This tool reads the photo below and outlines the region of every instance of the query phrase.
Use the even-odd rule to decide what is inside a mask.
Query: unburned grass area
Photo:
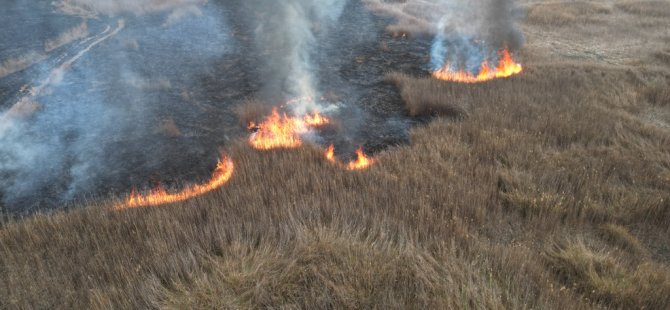
[[[670,144],[668,132],[644,122],[639,115],[657,103],[644,94],[648,87],[627,70],[566,64],[530,66],[523,75],[483,84],[455,84],[397,74],[392,75],[408,106],[426,112],[434,121],[412,130],[411,144],[376,154],[377,164],[364,171],[348,172],[326,161],[320,148],[308,145],[295,150],[255,151],[242,141],[227,150],[237,166],[232,180],[219,190],[183,203],[159,207],[112,211],[105,204],[71,212],[36,216],[4,226],[0,232],[1,307],[56,308],[107,307],[206,308],[244,308],[275,307],[298,308],[590,308],[595,306],[665,308],[670,294],[667,252],[649,241],[669,243]],[[458,104],[458,118],[438,105]]]
[[[603,15],[611,14],[612,10],[607,5],[590,1],[573,1],[569,2],[542,2],[533,4],[527,8],[527,21],[530,23],[543,25],[562,26],[573,25],[577,23],[584,24],[595,24],[604,22]]]

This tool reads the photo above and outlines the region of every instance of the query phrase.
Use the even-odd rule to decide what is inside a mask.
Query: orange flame
[[[265,121],[257,125],[253,124],[249,126],[258,128],[258,131],[253,134],[250,138],[250,144],[255,148],[261,150],[269,150],[277,148],[295,148],[302,145],[301,135],[305,133],[311,128],[322,126],[328,124],[330,120],[316,112],[312,115],[308,114],[301,118],[297,117],[290,117],[285,114],[280,115],[277,109],[273,109],[272,113]]]
[[[522,65],[515,62],[510,52],[506,49],[499,51],[500,58],[497,67],[492,70],[487,60],[481,66],[480,72],[476,75],[463,70],[455,72],[449,69],[449,65],[445,66],[443,69],[433,72],[433,76],[438,79],[449,81],[464,83],[475,83],[487,81],[497,78],[506,78],[521,73],[523,69]]]
[[[210,181],[206,184],[194,185],[183,190],[177,193],[169,193],[164,189],[160,187],[152,191],[147,195],[143,195],[133,192],[124,204],[116,206],[116,209],[122,209],[155,206],[184,201],[192,198],[212,191],[222,186],[231,179],[234,171],[234,163],[229,157],[222,157],[219,161]]]
[[[361,148],[360,148],[356,150],[357,158],[356,160],[351,162],[347,165],[347,169],[350,170],[362,170],[367,168],[374,163],[374,160],[367,157],[363,152]]]
[[[297,133],[302,130],[295,118],[290,118],[286,115],[280,116],[279,112],[275,109],[273,109],[272,114],[262,123],[258,125],[258,131],[251,136],[250,142],[253,147],[257,149],[266,150],[277,148],[293,148],[298,147],[303,143]]]
[[[334,145],[331,145],[327,148],[326,153],[326,159],[331,162],[336,162],[334,151]]]
[[[328,118],[321,116],[319,112],[315,112],[314,115],[305,115],[303,118],[303,122],[304,120],[305,124],[311,127],[316,127],[323,126],[329,124],[330,120]]]
[[[347,165],[343,165],[346,169],[351,171],[356,170],[362,170],[366,169],[372,165],[375,161],[364,154],[363,150],[360,148],[356,150],[357,159],[348,163]],[[334,146],[330,145],[327,149],[325,155],[327,160],[334,163],[339,164],[335,157],[334,152]]]

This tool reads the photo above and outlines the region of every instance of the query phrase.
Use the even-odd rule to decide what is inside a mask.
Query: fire
[[[499,52],[500,58],[496,67],[492,69],[488,61],[485,61],[481,66],[480,72],[476,75],[463,70],[457,71],[452,71],[447,64],[443,69],[433,72],[433,76],[438,79],[449,81],[464,83],[475,83],[487,81],[497,78],[506,78],[521,73],[523,69],[522,65],[516,62],[508,50],[504,49]]]
[[[369,158],[363,151],[361,148],[356,150],[357,158],[356,160],[352,161],[345,165],[343,165],[346,169],[351,171],[358,170],[363,170],[369,167],[374,163],[374,159]],[[334,150],[334,146],[330,145],[327,149],[325,155],[327,160],[334,163],[339,164],[335,157]]]
[[[278,109],[273,109],[272,114],[262,123],[258,125],[258,131],[251,136],[250,142],[253,147],[257,149],[266,150],[277,148],[295,148],[301,146],[302,142],[298,134],[302,129],[299,123],[295,118],[291,118],[286,115],[281,116],[277,110]]]
[[[231,179],[234,171],[234,163],[229,157],[222,157],[219,161],[210,181],[208,183],[191,186],[177,193],[170,193],[161,187],[151,191],[148,195],[143,195],[133,192],[125,203],[116,207],[116,209],[122,209],[155,206],[184,201],[204,194],[212,191],[222,186]]]
[[[250,138],[250,144],[255,148],[261,150],[269,150],[277,148],[296,148],[302,145],[301,135],[309,131],[309,129],[326,125],[331,121],[317,112],[300,117],[290,117],[285,114],[280,115],[277,109],[273,109],[272,113],[265,121],[260,124],[251,124],[249,128],[257,128],[257,130]]]
[[[304,120],[305,124],[311,127],[316,127],[323,126],[329,124],[330,120],[328,118],[321,116],[320,112],[315,112],[314,115],[305,115],[303,118],[303,122]]]
[[[357,158],[356,160],[351,162],[347,165],[347,169],[350,170],[362,170],[367,168],[374,163],[374,160],[367,157],[363,152],[361,148],[360,148],[356,150]]]
[[[331,162],[336,162],[334,151],[334,145],[331,145],[327,148],[326,153],[326,159]]]

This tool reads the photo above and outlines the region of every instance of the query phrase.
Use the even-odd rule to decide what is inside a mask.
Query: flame
[[[191,186],[177,193],[168,193],[164,188],[160,187],[152,191],[147,195],[143,195],[139,194],[134,191],[124,204],[116,206],[116,209],[122,209],[155,206],[184,201],[204,194],[212,191],[222,186],[231,179],[234,171],[234,163],[230,158],[224,156],[219,161],[210,181],[204,184],[196,185]]]
[[[280,115],[277,109],[273,109],[271,115],[263,122],[257,125],[252,123],[249,127],[258,129],[250,138],[250,144],[255,148],[261,150],[269,150],[277,148],[296,148],[302,145],[301,135],[309,131],[309,129],[322,126],[327,124],[331,121],[317,112],[300,117],[290,117],[285,114]]]
[[[303,117],[303,122],[304,120],[305,124],[311,127],[316,127],[323,126],[329,124],[330,120],[328,118],[321,116],[320,112],[315,112],[313,116],[308,114]]]
[[[362,148],[356,149],[357,159],[350,162],[346,165],[342,165],[348,170],[352,171],[357,170],[362,170],[366,169],[372,165],[375,161],[367,156],[363,151]],[[338,164],[340,163],[336,160],[334,152],[334,146],[330,145],[325,152],[325,156],[328,161]]]
[[[253,147],[257,149],[266,150],[277,148],[295,148],[301,146],[302,142],[298,134],[302,130],[294,118],[290,118],[286,115],[280,116],[279,112],[275,109],[273,109],[272,114],[262,123],[257,125],[258,131],[251,136],[250,142]]]
[[[493,69],[490,66],[488,61],[482,63],[480,71],[477,75],[471,73],[463,70],[459,71],[452,71],[447,64],[443,69],[433,72],[433,76],[438,79],[449,81],[464,83],[475,83],[487,81],[497,78],[506,78],[521,73],[523,69],[522,65],[515,62],[511,54],[507,49],[504,49],[499,52],[500,58],[497,67]]]
[[[363,152],[361,148],[360,148],[356,150],[357,158],[356,160],[351,162],[347,165],[347,169],[350,170],[362,170],[367,168],[374,163],[374,160],[367,157]]]
[[[334,145],[331,145],[327,148],[326,153],[326,159],[331,162],[336,162],[334,151]]]

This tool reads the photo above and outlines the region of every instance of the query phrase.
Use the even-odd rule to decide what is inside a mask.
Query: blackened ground
[[[85,147],[102,150],[104,167],[88,180],[85,187],[72,195],[67,192],[75,177],[71,175],[71,163],[66,160],[52,168],[59,177],[52,182],[44,182],[32,192],[5,202],[4,211],[13,214],[26,213],[55,208],[85,199],[124,195],[134,188],[148,189],[161,184],[170,189],[208,179],[222,149],[232,141],[245,137],[248,133],[233,111],[235,107],[250,99],[262,98],[271,105],[280,104],[285,98],[268,99],[260,94],[263,90],[263,51],[254,51],[253,30],[237,10],[241,9],[242,1],[228,1],[226,6],[209,3],[204,11],[223,16],[229,29],[223,29],[220,51],[211,51],[210,37],[178,33],[168,33],[163,26],[166,15],[122,16],[127,26],[118,35],[91,50],[66,73],[68,81],[57,87],[42,104],[69,102],[73,105],[86,105],[89,100],[100,100],[106,105],[128,111],[128,119],[119,120],[124,128],[99,138],[99,144]],[[317,33],[318,45],[315,49],[314,61],[320,89],[328,101],[340,108],[330,116],[338,123],[323,130],[313,142],[324,146],[334,143],[337,156],[343,160],[352,159],[356,147],[363,147],[367,153],[374,154],[388,147],[408,142],[408,129],[424,120],[411,118],[405,113],[397,88],[384,81],[384,75],[391,71],[400,71],[425,76],[430,42],[428,38],[394,37],[383,30],[390,22],[388,18],[375,16],[358,1],[349,1],[337,26],[325,33]],[[81,47],[75,42],[56,51],[44,61],[25,70],[0,79],[0,105],[6,110],[23,95],[19,91],[22,86],[38,84],[48,69],[57,67],[60,61],[75,54]],[[90,35],[97,35],[108,25],[114,26],[117,19],[89,20]],[[63,137],[64,149],[76,144],[84,133],[75,131]],[[140,78],[128,77],[125,68],[129,68]],[[11,178],[13,173],[0,171],[3,177]],[[77,25],[77,19],[71,18],[66,25]],[[50,132],[39,131],[34,135],[46,135],[45,142]],[[162,129],[161,124],[170,124],[171,130]],[[28,122],[40,122],[40,117],[36,116]]]

